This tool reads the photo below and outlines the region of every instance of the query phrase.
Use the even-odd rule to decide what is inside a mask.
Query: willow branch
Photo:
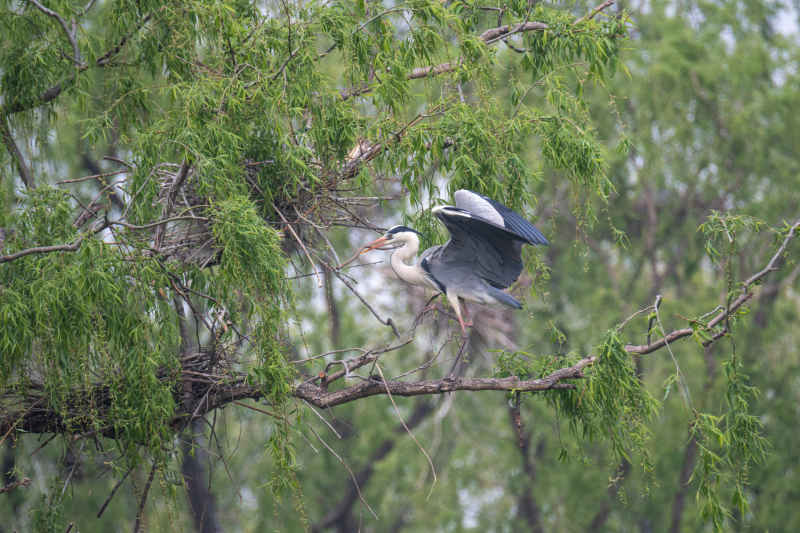
[[[71,31],[66,20],[58,13],[44,6],[36,0],[27,0],[32,4],[40,11],[46,15],[56,20],[61,26],[67,38],[73,49],[73,62],[77,65],[82,65],[79,47],[76,38],[76,34],[77,26],[74,20],[72,22],[73,29]]]
[[[549,28],[549,25],[539,22],[524,22],[524,23],[505,25],[489,29],[483,32],[479,37],[486,45],[490,45],[513,34],[534,31],[543,31]],[[407,76],[408,80],[418,79],[454,71],[463,63],[463,57],[453,62],[447,62],[436,65],[414,68]],[[341,96],[342,100],[346,100],[354,96],[357,96],[371,92],[375,86],[366,85],[359,88],[352,88],[342,91]]]
[[[89,69],[91,65],[86,63],[82,63],[77,66],[72,74],[44,91],[39,97],[34,100],[30,101],[15,100],[11,105],[3,106],[0,110],[0,114],[9,115],[35,108],[48,103],[52,101],[60,95],[64,89],[73,84],[78,74],[83,72]],[[134,30],[122,37],[118,43],[101,56],[94,62],[94,66],[101,67],[107,66],[111,61],[122,49],[131,37],[137,33],[151,19],[152,15],[148,13]]]
[[[707,329],[713,328],[735,313],[740,307],[752,298],[754,294],[751,290],[752,285],[758,282],[771,272],[778,270],[777,264],[783,256],[791,240],[795,237],[800,226],[800,219],[791,226],[782,243],[765,267],[751,276],[742,283],[742,292],[731,304],[727,309],[723,309],[708,322]],[[651,353],[679,339],[690,336],[695,332],[693,328],[682,328],[671,332],[657,340],[643,345],[626,345],[625,349],[628,353],[640,355]],[[714,334],[713,341],[725,334]]]
[[[83,235],[69,244],[34,247],[22,250],[18,252],[2,256],[0,256],[0,264],[12,261],[28,255],[37,254],[42,254],[56,252],[74,252],[78,250],[82,242],[87,236]]]
[[[560,382],[566,379],[577,379],[583,377],[582,370],[596,361],[596,356],[583,359],[572,366],[558,370],[545,377],[531,380],[522,380],[515,376],[503,378],[478,378],[460,377],[412,382],[373,380],[335,391],[327,392],[322,388],[308,383],[299,384],[295,389],[293,394],[319,408],[324,409],[366,397],[378,395],[407,396],[434,395],[458,391],[474,391],[493,390],[530,392],[557,389],[574,388],[573,384]]]
[[[602,3],[594,8],[590,13],[576,20],[573,25],[577,25],[584,21],[593,19],[600,12],[614,4],[616,0],[607,0]]]

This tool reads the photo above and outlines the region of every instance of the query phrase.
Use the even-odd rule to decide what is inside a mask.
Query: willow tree
[[[274,427],[266,445],[277,470],[269,486],[298,490],[292,431],[307,421],[298,414],[310,406],[321,409],[380,396],[395,397],[495,390],[543,395],[584,437],[604,439],[624,459],[637,452],[646,470],[648,428],[659,405],[638,379],[633,357],[659,351],[688,336],[706,346],[728,335],[761,280],[779,265],[799,225],[777,226],[775,243],[758,271],[730,282],[724,305],[689,319],[686,327],[667,332],[661,325],[658,303],[641,302],[653,333],[644,344],[626,343],[624,328],[631,322],[620,312],[618,328],[597,332],[594,352],[536,359],[509,352],[500,358],[494,376],[387,379],[382,371],[384,354],[416,348],[415,330],[375,311],[342,270],[331,236],[336,228],[377,229],[363,207],[408,197],[416,226],[436,235],[429,209],[437,199],[463,187],[482,192],[530,215],[535,211],[541,166],[523,155],[534,145],[540,160],[566,183],[573,215],[584,225],[593,225],[614,188],[606,173],[606,155],[583,90],[601,86],[615,71],[628,26],[624,13],[607,14],[611,1],[579,12],[527,2],[481,4],[422,0],[402,3],[330,2],[123,2],[72,2],[5,1],[2,14],[0,126],[4,145],[0,207],[0,433],[8,443],[41,433],[115,449],[114,462],[123,481],[134,468],[146,473],[133,528],[140,529],[146,500],[156,475],[167,477],[180,432],[228,403],[260,410]],[[730,475],[738,488],[746,482],[743,468],[763,451],[758,420],[745,410],[751,392],[733,360],[730,367],[727,414],[692,412],[692,425],[708,453],[697,472],[709,517],[721,528],[726,511],[717,496],[719,476]],[[301,353],[302,330],[291,278],[309,273],[320,281],[330,275],[354,292],[375,318],[374,329],[399,338],[391,343],[323,354]],[[711,247],[732,254],[736,235],[755,225],[751,219],[719,214],[704,225]],[[38,524],[43,527],[62,521],[56,490]],[[538,289],[546,282],[546,262],[531,255],[530,268]],[[368,365],[374,373],[365,381],[354,381],[353,372]]]

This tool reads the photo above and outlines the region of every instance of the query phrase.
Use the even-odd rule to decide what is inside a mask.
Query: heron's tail
[[[498,302],[504,305],[518,309],[520,309],[523,307],[521,303],[513,297],[507,293],[494,287],[489,286],[489,292],[490,296]]]

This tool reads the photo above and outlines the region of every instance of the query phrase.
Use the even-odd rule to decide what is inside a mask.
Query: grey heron
[[[463,333],[471,323],[466,323],[462,315],[460,300],[489,304],[500,304],[519,309],[523,306],[514,297],[503,291],[516,281],[523,269],[521,250],[524,244],[547,245],[548,241],[541,232],[523,217],[504,205],[480,194],[467,190],[457,190],[454,195],[456,206],[437,206],[431,211],[448,229],[451,237],[446,244],[434,246],[425,250],[416,264],[409,264],[419,250],[419,232],[406,226],[393,226],[384,235],[363,247],[356,256],[372,250],[394,248],[390,261],[391,268],[398,277],[407,283],[430,288],[446,295],[455,312]]]

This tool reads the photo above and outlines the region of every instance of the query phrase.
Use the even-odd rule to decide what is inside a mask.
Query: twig
[[[235,399],[232,403],[252,410],[269,416],[275,418],[283,418],[281,416],[261,408],[246,404]]]
[[[338,270],[332,269],[331,272],[350,289],[369,310],[378,321],[384,325],[391,327],[396,337],[400,339],[400,334],[390,316],[385,320],[381,318],[368,302],[358,293],[352,285]]]
[[[129,170],[123,169],[124,170],[119,170],[102,173],[86,176],[79,178],[61,180],[56,182],[57,185],[67,184],[88,181],[93,179],[97,179],[116,175],[121,174],[129,173]]]
[[[651,333],[654,321],[658,318],[658,313],[660,305],[662,302],[663,298],[661,294],[657,294],[655,301],[652,307],[654,314],[648,322],[647,331],[647,344],[650,344],[651,340]],[[662,335],[666,334],[665,333],[662,327]]]
[[[693,411],[692,401],[689,389],[682,371],[668,341],[665,340],[665,346],[672,359],[676,369],[676,374],[678,378],[680,389],[688,408]],[[660,294],[658,294],[654,306],[654,314],[662,335],[666,336],[666,332],[660,317],[659,309],[662,298]],[[650,332],[648,327],[648,344]]]
[[[286,226],[305,254],[308,260],[310,265],[314,270],[314,274],[317,279],[319,288],[323,288],[323,282],[316,268],[315,263],[312,259],[305,245],[299,237],[292,226],[274,203],[272,205],[274,209]]]
[[[54,433],[48,438],[32,452],[31,451],[30,457],[32,457],[42,449],[54,439],[58,436],[58,433]]]
[[[104,156],[103,159],[118,163],[132,169],[136,166],[132,164],[121,159],[111,156]]]
[[[429,498],[438,480],[435,468],[431,458],[427,452],[413,434],[404,421],[391,393],[385,377],[379,364],[376,362],[375,366],[380,376],[389,399],[392,404],[396,414],[402,425],[405,430],[415,443],[427,460],[431,469],[433,480],[428,496]]]
[[[318,418],[323,421],[330,430],[341,440],[343,437],[314,407],[314,406],[307,402],[306,404]]]
[[[348,472],[352,480],[357,492],[359,498],[376,520],[380,518],[378,516],[369,504],[365,500],[361,492],[360,487],[355,475],[349,466],[321,437],[314,429],[310,424],[308,428],[328,451],[332,453]]]
[[[576,20],[573,24],[573,26],[577,25],[584,21],[593,19],[596,15],[608,7],[614,4],[615,0],[606,0],[601,4],[597,6],[588,14]]]
[[[134,467],[130,467],[120,480],[116,483],[109,495],[102,505],[97,514],[97,518],[101,517],[108,505],[113,498],[117,491],[132,471]]]
[[[85,440],[81,443],[81,447],[75,459],[73,466],[65,480],[60,496],[62,498],[73,475],[79,464],[80,454],[83,450],[86,441]]]

